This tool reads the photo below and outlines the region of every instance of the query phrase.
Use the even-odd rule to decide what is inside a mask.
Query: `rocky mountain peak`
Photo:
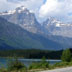
[[[27,13],[31,13],[31,11],[29,11],[25,6],[21,6],[19,7],[18,7],[14,10],[12,10],[0,13],[0,15],[11,15],[17,13],[23,13],[21,12]]]
[[[30,32],[37,33],[39,31],[40,27],[40,25],[38,21],[37,21],[34,13],[26,8],[27,7],[22,6],[21,7],[17,7],[15,10],[6,12],[1,14],[0,15],[0,16],[4,18],[10,22],[18,25],[26,30]]]

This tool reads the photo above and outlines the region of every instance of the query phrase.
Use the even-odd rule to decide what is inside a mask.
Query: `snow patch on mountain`
[[[7,12],[0,13],[0,15],[8,15],[13,14],[17,12],[20,13],[24,11],[25,10],[26,10],[28,9],[24,6],[22,6],[15,9],[16,10],[11,10]],[[28,13],[27,12],[27,14],[28,14]]]
[[[17,11],[16,10],[12,10],[12,12],[10,9],[10,11],[2,13],[0,13],[0,15],[8,15],[13,14]]]
[[[60,24],[56,24],[56,27],[60,27]]]
[[[61,21],[57,20],[54,18],[48,18],[44,23],[43,21],[43,25],[42,23],[43,27],[47,30],[45,31],[48,32],[52,35],[62,36],[67,37],[72,37],[72,24],[70,23],[62,23]]]

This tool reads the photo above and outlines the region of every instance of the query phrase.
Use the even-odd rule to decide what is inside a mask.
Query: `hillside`
[[[6,47],[4,48],[7,48],[6,44],[7,45],[11,48],[11,47],[15,49],[26,49],[24,48],[29,49],[31,48],[36,49],[56,49],[57,50],[62,48],[62,45],[58,43],[51,40],[49,40],[49,39],[39,35],[31,33],[23,29],[19,26],[15,24],[11,23],[4,19],[0,17],[0,40],[1,44],[0,42],[0,48],[4,46],[4,43]]]

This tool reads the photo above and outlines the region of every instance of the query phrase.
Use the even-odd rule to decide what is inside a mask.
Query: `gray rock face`
[[[72,39],[72,24],[66,24],[62,23],[59,21],[53,18],[49,18],[44,22],[43,22],[42,26],[43,24],[43,26],[47,31],[48,32],[52,35],[54,35],[66,37],[71,37]]]
[[[40,31],[40,25],[37,21],[35,17],[34,13],[33,13],[23,6],[17,8],[13,11],[11,11],[4,13],[0,14],[3,18],[7,19],[8,21],[12,23],[17,24],[26,30],[33,33],[38,33],[36,32]]]

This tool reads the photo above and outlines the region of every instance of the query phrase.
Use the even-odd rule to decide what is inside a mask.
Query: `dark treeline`
[[[38,59],[42,58],[44,56],[48,59],[60,59],[62,54],[62,50],[60,51],[56,51],[42,50],[30,49],[28,50],[0,50],[0,57],[12,57],[16,56],[24,58],[27,58]]]
[[[35,59],[39,59],[43,57],[44,56],[48,59],[60,59],[62,54],[63,50],[57,51],[43,50],[31,49],[27,49],[29,50],[0,50],[0,57],[12,57],[16,56],[24,58],[28,58],[32,59],[30,58]],[[72,49],[70,49],[70,50],[72,54]]]
[[[12,57],[16,56],[24,58],[28,58],[32,59],[30,58],[35,59],[39,59],[43,57],[44,56],[48,59],[60,59],[62,54],[63,50],[57,51],[43,50],[33,49],[26,49],[28,50],[24,49],[26,50],[0,50],[0,57]],[[70,49],[70,50],[72,54],[72,49]]]

